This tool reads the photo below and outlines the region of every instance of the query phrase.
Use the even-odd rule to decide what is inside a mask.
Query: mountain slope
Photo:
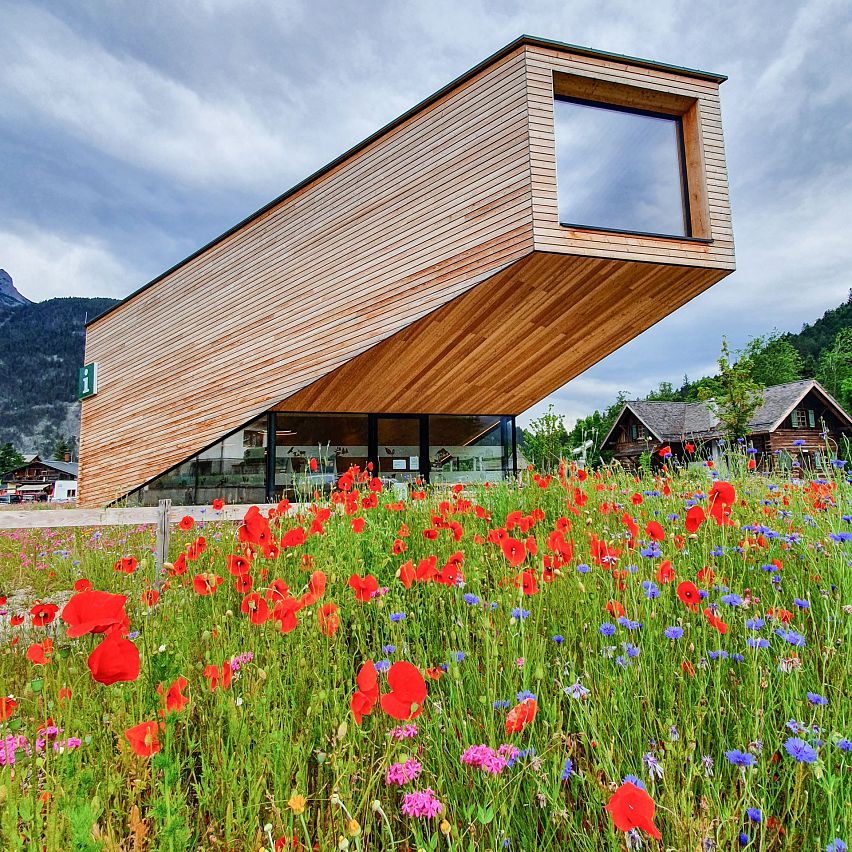
[[[19,302],[14,306],[0,303],[0,444],[9,442],[22,452],[48,452],[59,437],[76,439],[79,429],[79,404],[76,400],[78,369],[83,363],[85,332],[85,322],[115,304],[115,300],[103,298],[60,298],[39,303]]]

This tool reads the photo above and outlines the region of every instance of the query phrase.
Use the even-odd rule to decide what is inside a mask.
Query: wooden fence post
[[[158,570],[162,569],[164,562],[168,561],[169,553],[170,523],[170,517],[171,499],[159,500],[159,514],[157,523],[155,553],[155,565]]]

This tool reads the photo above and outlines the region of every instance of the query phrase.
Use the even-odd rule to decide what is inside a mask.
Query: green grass
[[[829,536],[852,531],[849,483],[839,476],[818,507],[812,487],[745,476],[731,480],[738,495],[730,527],[707,520],[692,538],[684,530],[685,501],[712,484],[702,472],[676,472],[665,483],[606,471],[599,480],[511,484],[465,492],[469,508],[441,491],[394,511],[384,493],[357,535],[341,506],[306,543],[251,565],[256,590],[281,577],[297,597],[317,569],[328,576],[324,598],[299,612],[297,629],[282,635],[275,622],[251,625],[226,567],[226,555],[239,552],[235,525],[214,523],[173,537],[173,557],[201,533],[209,546],[183,577],[170,577],[154,609],[142,605],[142,593],[164,579],[154,574],[150,528],[0,534],[0,588],[10,599],[0,620],[0,696],[13,695],[18,705],[0,735],[26,736],[32,744],[46,718],[82,744],[72,751],[17,754],[15,766],[0,766],[0,835],[5,850],[271,850],[280,838],[296,838],[297,848],[511,850],[618,850],[628,842],[603,808],[626,774],[638,775],[654,800],[663,845],[642,834],[645,849],[735,849],[742,831],[754,850],[823,849],[836,837],[852,841],[852,756],[836,743],[852,736],[849,696],[852,665],[852,544]],[[70,588],[82,576],[99,589],[127,595],[131,634],[142,658],[139,679],[106,687],[94,682],[85,661],[101,637],[67,638],[60,618],[47,628],[10,625],[11,616]],[[349,708],[357,672],[365,660],[411,661],[422,670],[446,665],[443,677],[426,680],[429,692],[413,739],[395,740],[388,733],[400,724],[378,706],[357,726]],[[123,731],[159,716],[157,686],[180,676],[188,680],[186,709],[167,717],[159,754],[136,756]],[[407,591],[396,575],[403,562],[437,555],[438,569],[458,550],[464,554],[465,588],[415,582]],[[528,519],[537,510],[543,517],[517,538],[535,537],[538,552],[515,569],[487,535],[515,512]],[[575,554],[550,583],[542,578],[542,558],[559,517],[569,519]],[[513,764],[494,777],[460,761],[461,752],[475,744],[523,749]],[[680,602],[675,588],[686,579],[705,589],[729,628],[724,636]],[[403,793],[431,786],[444,808],[439,819],[410,819],[400,813]],[[522,733],[506,735],[505,716],[524,690],[537,695],[538,715]],[[821,729],[800,735],[817,749],[816,763],[799,763],[785,751],[790,719]],[[250,652],[228,690],[210,691],[204,668]],[[622,549],[615,568],[627,572],[621,580],[591,558],[591,533]],[[422,763],[422,776],[402,789],[385,784],[387,767],[410,757]],[[381,588],[374,600],[359,604],[346,582],[352,574],[374,574]],[[777,634],[769,609],[791,611],[790,629],[804,637],[805,647],[794,647]],[[30,644],[48,635],[55,641],[52,662],[36,667],[24,655]],[[192,577],[209,570],[225,579],[213,596],[195,595]],[[444,529],[433,542],[422,535],[440,513],[463,528],[460,542]],[[329,638],[317,626],[318,609],[336,603],[341,627]],[[660,557],[644,555],[650,519],[665,527]],[[525,597],[513,582],[524,569],[535,569],[539,591]],[[755,754],[754,768],[736,768],[724,756],[732,748]],[[641,627],[629,631],[606,611],[612,599]],[[631,551],[626,545],[625,510],[639,523],[638,543]],[[112,564],[125,554],[141,560],[133,575],[116,572]],[[662,559],[671,560],[677,579],[664,585],[654,579]],[[653,778],[642,759],[653,754],[664,774]],[[303,815],[287,805],[294,793],[307,797]],[[565,690],[579,680],[591,693],[578,699]],[[722,603],[727,591],[749,599],[748,606]],[[711,584],[695,579],[706,565],[715,573]],[[668,626],[682,626],[682,639],[664,638]],[[766,638],[769,648],[749,648],[748,637]],[[745,808],[759,808],[763,821],[751,824]],[[808,691],[828,698],[827,706],[810,704]],[[646,597],[645,581],[657,583],[659,597]],[[767,623],[755,632],[745,622],[760,616]],[[408,549],[395,556],[392,543],[401,536]],[[600,635],[604,621],[616,625],[615,636]],[[568,781],[560,780],[567,757],[574,766]],[[276,537],[301,521],[284,519]],[[514,607],[530,611],[524,619],[512,618]],[[71,688],[72,699],[60,702],[61,688]],[[746,531],[757,523],[773,533]]]

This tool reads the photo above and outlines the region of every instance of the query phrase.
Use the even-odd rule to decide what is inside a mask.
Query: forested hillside
[[[85,322],[115,303],[111,298],[62,298],[13,306],[0,305],[0,445],[9,442],[19,451],[49,453],[59,438],[71,439],[75,447],[79,428],[79,404],[76,399],[78,369],[83,363]]]

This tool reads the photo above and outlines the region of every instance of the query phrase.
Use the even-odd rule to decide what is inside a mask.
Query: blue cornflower
[[[756,823],[760,823],[762,820],[762,815],[759,809],[750,807],[746,809],[746,813],[748,817],[752,822]]]
[[[811,764],[817,761],[818,756],[816,750],[803,740],[797,737],[791,737],[784,744],[785,749],[797,762]]]
[[[752,754],[736,749],[725,751],[726,758],[731,765],[742,767],[751,767],[755,765],[757,761],[756,757]]]
[[[806,442],[805,441],[804,439],[797,439],[792,442],[793,446],[804,446]]]
[[[390,655],[396,652],[396,645],[382,645],[382,653]]]
[[[742,606],[743,600],[741,596],[737,594],[725,594],[721,598],[722,603],[732,606]]]
[[[724,551],[722,547],[717,545],[711,549],[710,553],[714,556],[720,556],[724,554]]]
[[[623,779],[622,783],[631,783],[642,790],[646,789],[644,782],[639,778],[636,775],[628,774]]]
[[[747,645],[752,648],[756,648],[763,649],[768,648],[770,644],[768,640],[762,637],[750,637],[746,639]]]
[[[563,636],[559,634],[557,634],[553,636],[553,641],[558,645],[559,645],[563,644],[565,640]]]
[[[722,649],[714,651],[709,651],[708,656],[711,660],[722,659],[728,659],[728,652]]]
[[[776,628],[775,633],[791,645],[799,647],[804,647],[806,644],[805,636],[790,629]]]
[[[641,628],[641,622],[633,621],[623,616],[618,619],[619,626],[620,625],[629,631],[633,631]]]
[[[739,844],[744,847],[748,845],[750,841],[749,836],[744,832],[740,832],[738,836]]]
[[[517,620],[521,621],[526,619],[530,614],[530,610],[525,610],[521,608],[516,607],[511,610],[511,616]]]
[[[846,738],[841,738],[837,743],[837,747],[843,751],[848,753],[852,752],[852,741]]]
[[[637,657],[640,653],[640,649],[636,646],[629,643],[624,643],[623,646],[628,657],[633,658]]]
[[[465,655],[464,652],[458,651],[455,656],[456,658],[456,662],[460,663],[461,662],[465,659]]]
[[[561,775],[561,781],[567,781],[573,772],[573,764],[570,758],[566,758]]]
[[[829,534],[829,538],[835,541],[839,542],[848,541],[852,541],[852,533],[848,532],[842,532],[838,533],[833,533]]]
[[[401,622],[406,616],[406,612],[398,612],[394,613],[391,613],[389,617],[391,622],[396,623]]]
[[[564,692],[577,700],[585,698],[590,695],[590,690],[581,684],[579,677],[573,684],[564,688]]]
[[[764,619],[759,617],[755,617],[747,620],[745,625],[749,630],[758,631],[763,627],[765,623]]]
[[[826,847],[826,852],[847,852],[848,847],[846,843],[839,838],[834,838]]]
[[[495,710],[508,709],[512,706],[512,702],[508,700],[502,700],[498,699],[493,702],[493,707]]]
[[[794,604],[798,607],[802,609],[809,609],[810,605],[808,600],[804,599],[794,598]]]
[[[654,582],[646,580],[642,584],[645,598],[651,600],[658,598],[661,595],[658,587]]]
[[[807,697],[808,701],[813,705],[818,706],[824,706],[829,703],[827,697],[825,697],[813,692],[808,692]]]
[[[382,673],[388,671],[391,665],[389,660],[385,659],[374,663],[374,667],[378,673]]]
[[[606,637],[612,636],[616,631],[616,627],[612,623],[607,622],[600,624],[599,630],[600,634]]]
[[[629,660],[625,656],[621,655],[615,659],[617,665],[623,668],[627,668],[630,664]]]
[[[480,598],[472,593],[467,593],[463,595],[463,599],[467,604],[472,605],[478,605],[480,602]]]
[[[584,563],[577,564],[576,570],[580,573],[585,574],[589,573],[591,569],[589,565]]]
[[[537,695],[528,690],[524,690],[517,693],[517,701],[522,702],[530,699],[535,700],[537,699]]]
[[[732,654],[731,655],[731,659],[736,662],[743,662],[745,659],[744,655],[743,655],[739,653],[734,653]]]
[[[684,632],[683,628],[679,626],[669,626],[664,630],[664,635],[667,639],[674,640],[680,639],[683,636]]]

